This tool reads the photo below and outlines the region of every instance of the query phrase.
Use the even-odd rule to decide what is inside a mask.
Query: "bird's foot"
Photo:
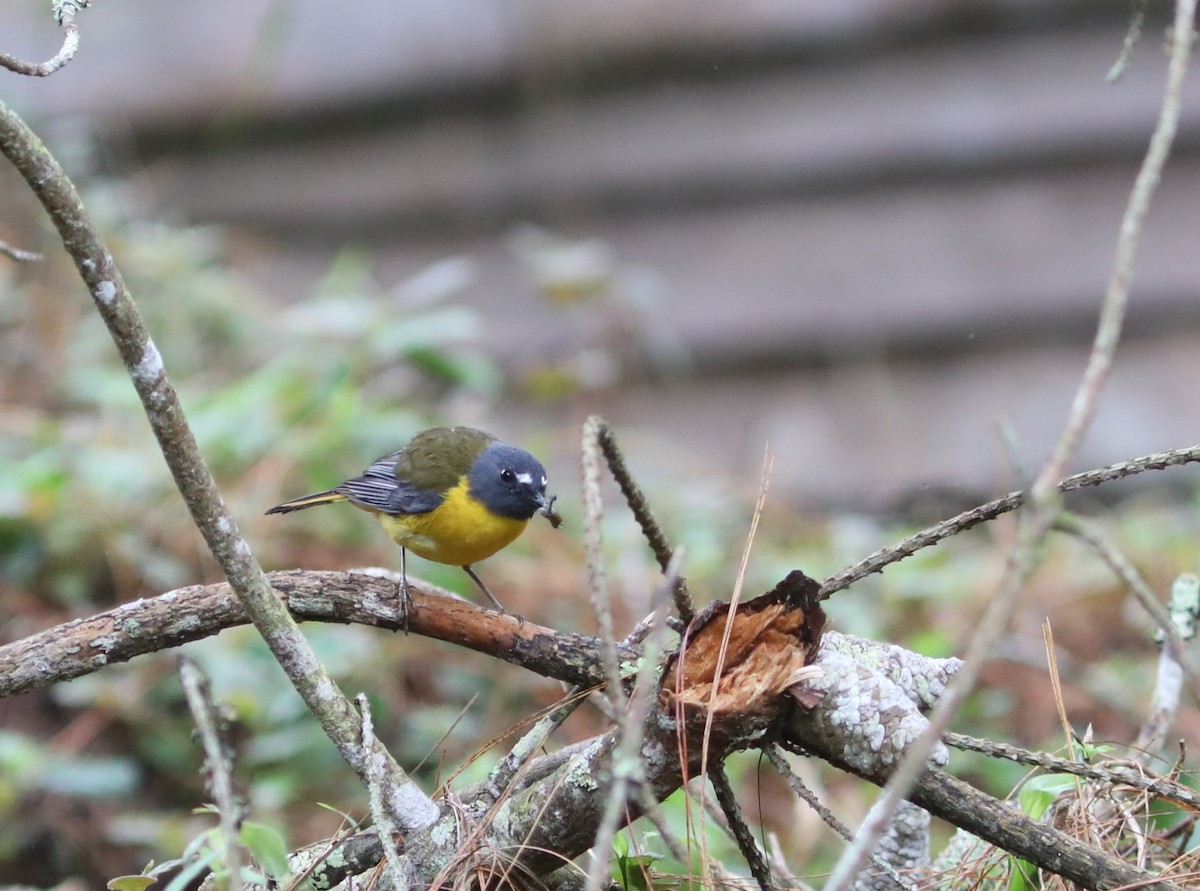
[[[398,630],[403,630],[406,635],[409,633],[409,617],[412,605],[412,596],[406,578],[402,578],[397,587],[397,613],[399,625]]]

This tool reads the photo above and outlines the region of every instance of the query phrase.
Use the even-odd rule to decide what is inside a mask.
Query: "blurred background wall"
[[[1015,461],[1031,471],[1046,453],[1065,416],[1094,328],[1125,200],[1155,120],[1165,76],[1163,4],[1152,4],[1146,29],[1120,82],[1105,82],[1126,38],[1126,0],[748,0],[732,3],[553,0],[424,0],[330,3],[319,0],[109,0],[80,14],[84,50],[65,70],[46,80],[7,77],[3,92],[57,146],[95,137],[102,169],[123,176],[153,212],[181,222],[222,224],[237,233],[237,261],[283,301],[305,293],[347,244],[368,252],[384,280],[402,279],[445,257],[465,258],[464,298],[483,316],[483,344],[519,381],[502,408],[509,429],[538,422],[572,430],[595,409],[642,438],[638,452],[694,460],[695,470],[756,482],[765,443],[778,453],[774,483],[800,502],[884,510],[937,488],[965,501],[1021,483],[999,431],[1008,426]],[[1148,222],[1137,267],[1127,339],[1079,468],[1195,442],[1200,404],[1200,87],[1193,72],[1178,146]],[[8,0],[2,48],[29,60],[50,57],[59,42],[39,0]],[[565,400],[531,396],[558,385],[544,369],[569,377]]]

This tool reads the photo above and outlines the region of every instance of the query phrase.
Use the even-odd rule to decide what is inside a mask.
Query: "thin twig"
[[[685,557],[683,548],[675,551],[652,600],[652,606],[656,619],[645,641],[636,684],[620,721],[619,738],[613,758],[612,784],[593,848],[595,855],[588,869],[586,888],[590,891],[597,891],[608,872],[609,854],[631,786],[644,786],[645,776],[640,756],[644,725],[653,699],[657,692],[661,653],[665,643],[667,606],[677,581],[681,577]]]
[[[1120,79],[1128,68],[1136,45],[1140,38],[1150,0],[1132,0],[1131,5],[1130,20],[1120,54],[1106,75],[1106,80],[1113,84]]]
[[[1052,454],[1031,488],[1031,497],[1035,503],[1048,500],[1094,419],[1100,392],[1110,375],[1123,325],[1134,271],[1134,262],[1151,201],[1156,191],[1177,132],[1182,103],[1182,92],[1190,58],[1196,0],[1176,0],[1175,37],[1168,68],[1168,77],[1159,117],[1145,157],[1139,170],[1122,220],[1117,242],[1116,256],[1102,305],[1098,327],[1085,371],[1073,401],[1067,425]]]
[[[844,840],[852,843],[854,838],[849,828],[832,813],[793,770],[777,744],[766,745],[762,750],[776,771],[787,781],[793,792],[815,811],[824,823]],[[915,883],[905,880],[892,865],[877,854],[872,854],[872,863],[893,879],[899,887],[912,891],[917,887]]]
[[[1167,778],[1147,775],[1144,768],[1130,762],[1114,762],[1091,764],[1057,757],[1044,752],[1031,751],[1013,745],[947,731],[942,737],[945,743],[961,750],[978,752],[985,755],[1043,769],[1048,772],[1069,774],[1101,782],[1126,785],[1191,808],[1200,807],[1200,793]]]
[[[1194,698],[1200,699],[1200,673],[1184,645],[1184,641],[1169,612],[1160,602],[1145,580],[1133,565],[1108,538],[1096,524],[1076,515],[1063,512],[1056,521],[1056,526],[1077,538],[1093,550],[1100,558],[1128,587],[1144,610],[1150,615],[1165,638],[1166,646],[1181,668]]]
[[[626,465],[613,433],[605,420],[597,416],[591,416],[587,423],[595,426],[599,443],[611,472],[653,552],[662,572],[666,571],[672,557],[672,550],[666,537],[650,509],[648,501],[634,480]],[[683,623],[690,622],[694,614],[694,609],[684,578],[679,578],[674,593],[676,610]]]
[[[718,763],[709,769],[708,776],[713,788],[716,800],[726,818],[728,828],[761,891],[772,891],[776,886],[768,863],[764,854],[760,849],[742,811],[723,763]]]
[[[534,755],[543,747],[550,735],[588,699],[588,692],[580,685],[575,685],[567,691],[557,705],[540,717],[525,735],[514,744],[506,756],[495,765],[489,774],[485,784],[495,801],[500,801],[505,792],[524,769]]]
[[[817,797],[794,771],[783,756],[782,751],[776,743],[763,747],[762,751],[775,769],[788,783],[794,793],[805,802],[816,812],[823,822],[846,841],[853,841],[853,836],[848,827],[837,818]]]
[[[1182,649],[1167,644],[1170,639],[1170,633],[1160,628],[1158,638],[1161,646],[1155,683],[1146,717],[1134,745],[1142,751],[1144,759],[1157,758],[1166,741],[1178,712],[1186,669],[1178,654]],[[1197,613],[1200,609],[1200,577],[1192,573],[1183,573],[1172,584],[1169,610],[1171,631],[1175,632],[1174,636],[1184,640],[1194,639],[1196,632]]]
[[[373,721],[368,698],[365,693],[360,693],[354,698],[362,718],[362,744],[366,759],[368,798],[373,821],[384,852],[385,874],[396,891],[406,891],[408,886],[402,861],[394,839],[396,827],[385,801],[385,788],[387,776],[386,760],[379,757],[385,751],[374,734]]]
[[[43,77],[51,75],[73,59],[78,50],[80,37],[74,18],[79,9],[90,5],[90,0],[57,0],[54,4],[56,20],[64,32],[63,44],[54,57],[41,64],[27,63],[0,51],[0,66],[21,75]]]
[[[42,254],[17,248],[0,239],[0,253],[17,262],[40,262],[45,259]]]
[[[882,571],[886,566],[904,559],[921,550],[1020,507],[1026,503],[1026,491],[1015,491],[938,523],[896,544],[882,548],[855,564],[833,575],[822,584],[821,597],[826,598],[871,574]],[[1069,476],[1059,483],[1058,490],[1063,493],[1096,486],[1149,471],[1200,462],[1200,444],[1188,447],[1147,455]]]
[[[624,700],[619,661],[616,648],[614,627],[603,562],[601,522],[604,508],[600,490],[600,451],[599,440],[604,422],[593,415],[584,423],[581,438],[582,488],[588,583],[602,646],[601,652],[607,681],[607,691],[613,714],[618,714],[623,710]]]
[[[217,710],[213,702],[208,680],[193,660],[181,655],[178,661],[178,669],[185,698],[203,745],[210,789],[217,808],[229,891],[240,891],[243,887],[241,869],[241,850],[238,836],[243,814],[234,789],[232,764],[218,726]]]
[[[1160,116],[1122,220],[1114,266],[1102,307],[1096,336],[1064,430],[1029,491],[1033,511],[1026,517],[999,587],[968,646],[963,666],[929,717],[929,723],[916,742],[911,745],[866,818],[854,844],[840,857],[825,891],[848,891],[901,801],[925,769],[929,755],[975,683],[984,661],[1010,622],[1023,587],[1036,566],[1038,550],[1058,511],[1059,481],[1093,419],[1101,389],[1109,376],[1124,317],[1142,225],[1178,127],[1183,84],[1189,61],[1195,0],[1177,0],[1174,43]]]

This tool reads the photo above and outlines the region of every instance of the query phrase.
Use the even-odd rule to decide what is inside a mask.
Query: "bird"
[[[376,516],[384,529],[401,548],[400,609],[405,625],[411,600],[406,573],[406,555],[408,551],[435,562],[461,566],[500,613],[506,610],[471,566],[514,542],[536,513],[544,515],[555,528],[563,521],[553,506],[556,496],[547,496],[547,474],[542,464],[529,452],[505,443],[485,431],[463,426],[430,428],[414,435],[407,445],[374,461],[360,474],[330,489],[286,501],[266,511],[269,516],[345,501]]]

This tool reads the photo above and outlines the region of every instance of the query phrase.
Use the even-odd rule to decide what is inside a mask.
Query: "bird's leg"
[[[470,565],[461,566],[467,574],[472,578],[498,611],[506,613],[508,612],[473,570]]]
[[[398,615],[401,626],[407,635],[409,628],[409,614],[411,606],[411,593],[407,582],[406,563],[406,549],[401,546],[401,578],[398,590]]]

